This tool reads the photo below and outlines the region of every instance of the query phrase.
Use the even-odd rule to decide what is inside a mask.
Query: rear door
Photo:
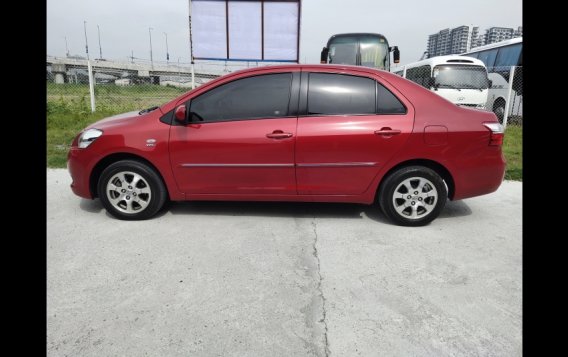
[[[365,192],[380,169],[405,143],[412,131],[414,114],[412,107],[404,98],[399,99],[393,94],[394,88],[388,83],[379,83],[373,78],[355,75],[317,72],[302,72],[302,81],[296,147],[297,185],[299,194],[320,195],[357,195]]]

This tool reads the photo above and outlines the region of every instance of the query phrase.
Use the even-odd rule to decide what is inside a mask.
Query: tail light
[[[500,146],[503,144],[504,136],[504,126],[499,123],[483,123],[484,126],[490,130],[490,137],[489,146]]]

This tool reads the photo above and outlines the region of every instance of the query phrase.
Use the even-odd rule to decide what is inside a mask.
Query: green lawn
[[[156,105],[160,105],[174,98],[184,92],[184,89],[151,85],[144,85],[125,87],[120,87],[112,85],[102,85],[96,86],[97,98],[97,112],[91,113],[87,85],[76,85],[72,84],[58,85],[48,82],[47,89],[47,167],[62,168],[66,167],[67,152],[74,137],[85,127],[91,123],[108,116],[133,110],[139,110]],[[514,125],[509,125],[506,131],[503,149],[507,162],[507,168],[505,178],[511,180],[522,180],[522,126]]]
[[[134,110],[139,110],[153,106],[163,104],[178,96],[188,90],[171,87],[152,85],[140,85],[123,87],[112,85],[95,85],[96,101],[96,112],[91,114],[90,105],[89,89],[87,84],[61,84],[47,83],[47,167],[66,167],[67,154],[70,145],[75,136],[86,126],[100,119],[116,114]]]
[[[503,150],[507,163],[505,179],[522,181],[522,126],[518,125],[508,125],[505,134]]]

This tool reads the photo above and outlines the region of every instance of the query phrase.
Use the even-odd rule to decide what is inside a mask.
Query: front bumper
[[[72,179],[71,188],[74,194],[83,198],[92,199],[94,198],[90,189],[90,175],[92,168],[89,164],[93,161],[91,156],[88,151],[84,149],[80,149],[76,147],[72,147],[69,152],[68,155],[67,167]]]

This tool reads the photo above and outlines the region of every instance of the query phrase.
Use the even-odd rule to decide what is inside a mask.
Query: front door
[[[243,78],[223,84],[193,98],[189,101],[190,123],[185,126],[172,126],[170,134],[170,156],[172,167],[179,189],[189,194],[273,195],[296,194],[294,151],[296,136],[297,117],[289,115],[290,91],[293,73],[276,73]]]

